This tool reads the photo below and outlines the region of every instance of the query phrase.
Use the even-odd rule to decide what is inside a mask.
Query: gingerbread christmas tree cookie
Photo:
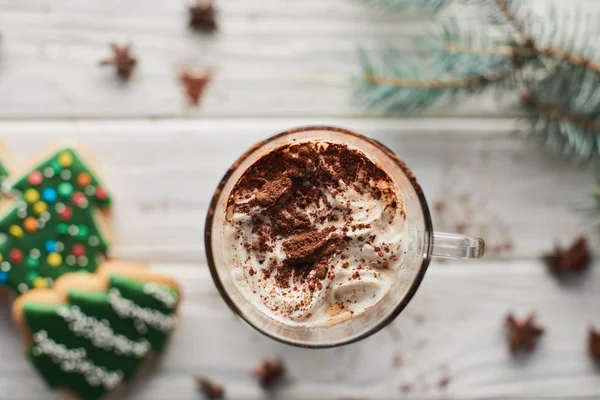
[[[95,272],[108,249],[110,236],[102,210],[107,210],[111,199],[79,149],[71,145],[51,150],[30,167],[16,173],[11,172],[3,184],[4,191],[9,193],[10,199],[2,201],[0,209],[0,285],[5,285],[19,293],[26,293],[29,289],[50,287],[56,279],[64,274],[77,271]]]
[[[169,277],[153,274],[143,266],[128,263],[113,262],[102,265],[95,274],[71,273],[59,278],[52,289],[35,289],[19,297],[13,305],[13,317],[25,336],[25,350],[35,367],[50,386],[77,398],[93,400],[102,398],[112,393],[134,377],[136,373],[151,355],[161,351],[176,323],[176,311],[180,298],[180,292],[176,283]]]

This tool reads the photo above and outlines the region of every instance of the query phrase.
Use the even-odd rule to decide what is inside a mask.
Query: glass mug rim
[[[414,296],[422,281],[432,258],[433,246],[433,227],[429,207],[421,187],[412,172],[406,165],[402,159],[389,148],[375,139],[367,137],[362,134],[346,128],[323,125],[315,125],[313,126],[303,126],[289,129],[257,142],[240,155],[228,169],[219,182],[210,202],[205,222],[204,237],[205,250],[210,273],[219,294],[233,312],[247,324],[264,335],[280,342],[298,347],[309,348],[327,348],[336,347],[356,342],[374,334],[389,324],[403,311]],[[381,151],[400,168],[414,189],[422,212],[425,238],[424,248],[426,251],[423,255],[421,264],[405,295],[389,314],[367,330],[357,335],[330,343],[308,343],[287,339],[273,334],[255,324],[246,317],[243,312],[233,300],[222,283],[218,273],[213,252],[213,222],[217,204],[221,197],[222,191],[232,175],[245,160],[261,148],[273,141],[307,131],[325,131],[345,134],[366,142]]]

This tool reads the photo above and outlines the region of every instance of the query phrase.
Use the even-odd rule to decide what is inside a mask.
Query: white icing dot
[[[60,176],[63,180],[69,180],[71,177],[71,171],[67,169],[63,169],[65,170],[61,171]]]
[[[47,332],[44,330],[40,330],[33,335],[33,338],[35,342],[39,342],[45,340],[47,337]]]
[[[11,269],[11,265],[6,261],[5,261],[0,264],[0,269],[4,272],[9,272]]]
[[[49,221],[51,217],[49,212],[47,211],[43,211],[40,215],[40,219],[45,221]]]
[[[54,170],[50,167],[48,167],[44,169],[43,173],[45,177],[50,178],[54,176]]]
[[[31,257],[35,258],[39,258],[41,253],[40,252],[38,249],[34,248],[35,249],[31,249],[30,254]]]
[[[27,212],[26,208],[19,208],[17,212],[17,216],[21,219],[25,218],[27,216]]]
[[[88,385],[92,387],[97,387],[101,386],[107,391],[112,391],[120,384],[124,376],[121,370],[109,371],[104,367],[98,366],[91,360],[87,358],[87,353],[83,348],[69,349],[65,345],[57,343],[43,331],[39,331],[33,335],[35,344],[32,349],[32,354],[39,356],[44,355],[48,356],[57,367],[66,372],[72,374],[78,374],[84,377]],[[80,335],[85,336],[86,332],[84,330]],[[75,322],[80,323],[81,319]]]
[[[83,209],[84,208],[88,207],[89,203],[87,199],[85,198],[84,198],[80,201],[79,206],[79,207]]]
[[[7,235],[4,233],[0,233],[0,243],[2,243],[6,241],[7,239]]]
[[[155,283],[151,282],[144,285],[143,290],[144,294],[148,294],[157,300],[170,309],[174,308],[177,303],[178,295],[170,291],[168,286]]]
[[[147,327],[144,323],[144,322],[140,320],[136,320],[134,323],[134,326],[137,331],[141,334],[146,334],[147,332]]]
[[[64,249],[64,244],[61,242],[56,242],[56,248],[57,252],[62,252]]]
[[[96,192],[96,188],[94,186],[90,185],[88,185],[84,190],[85,194],[89,196],[94,196]]]
[[[46,278],[46,280],[48,287],[52,287],[54,283],[54,280],[51,278]]]
[[[60,203],[57,203],[55,207],[56,211],[60,213],[60,212],[64,211],[65,207],[65,205],[64,204],[59,202]]]
[[[70,225],[68,229],[68,233],[73,236],[77,235],[78,231],[78,227],[75,225]]]
[[[142,338],[137,340],[128,338],[113,331],[108,320],[104,319],[100,321],[93,316],[89,316],[82,312],[78,306],[58,308],[56,312],[68,325],[69,330],[77,336],[83,337],[89,340],[93,346],[109,351],[113,351],[118,354],[122,354],[128,356],[132,356],[139,359],[147,355],[151,349],[151,345],[146,339]]]
[[[176,319],[175,315],[166,315],[157,310],[152,309],[140,306],[136,304],[131,300],[123,297],[118,289],[113,288],[108,291],[108,301],[112,309],[119,317],[132,319],[134,322],[134,326],[140,334],[145,334],[148,326],[164,333],[169,333],[175,325]]]
[[[66,263],[70,266],[72,266],[76,264],[77,260],[75,256],[73,255],[68,255],[66,258]]]
[[[41,218],[37,220],[38,224],[38,229],[43,229],[45,226],[46,222],[42,219]]]
[[[97,246],[99,243],[99,238],[96,236],[95,235],[91,235],[88,239],[88,243],[92,246]]]
[[[18,285],[17,288],[19,292],[23,293],[27,292],[29,288],[28,287],[25,283],[22,283]]]
[[[84,267],[88,265],[88,261],[87,257],[83,256],[79,256],[81,257],[78,257],[78,265],[82,267]]]

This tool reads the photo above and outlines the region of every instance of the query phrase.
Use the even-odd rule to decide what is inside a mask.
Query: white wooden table
[[[0,0],[0,136],[18,162],[59,139],[75,139],[90,147],[96,157],[115,200],[113,223],[119,240],[111,255],[148,263],[157,270],[178,277],[185,292],[180,324],[154,373],[127,391],[130,399],[200,399],[193,377],[201,373],[225,384],[229,398],[264,398],[248,371],[265,357],[281,354],[288,366],[289,379],[274,398],[411,398],[415,399],[544,398],[600,398],[600,371],[586,355],[587,326],[593,322],[600,327],[600,269],[593,268],[574,284],[562,285],[552,278],[537,258],[557,240],[568,243],[579,234],[588,234],[593,248],[600,244],[594,220],[572,208],[594,185],[591,176],[552,159],[512,134],[516,123],[511,114],[488,98],[471,99],[456,109],[434,110],[424,119],[379,119],[350,103],[346,77],[357,72],[353,49],[357,41],[386,38],[404,47],[425,23],[414,18],[382,16],[345,0],[220,0],[220,32],[212,36],[193,34],[186,29],[185,1],[121,0]],[[217,294],[207,270],[202,236],[205,213],[212,191],[228,165],[251,143],[293,125],[332,124],[349,127],[381,140],[402,156],[418,177],[431,204],[444,201],[447,211],[434,214],[435,229],[451,231],[464,226],[467,234],[483,236],[492,250],[481,262],[434,262],[413,302],[393,324],[365,341],[337,349],[318,351],[292,348],[262,337],[236,319]],[[54,398],[23,356],[7,307],[0,307],[0,399],[33,399]],[[524,313],[535,310],[547,332],[530,358],[514,359],[507,354],[502,321],[508,310]],[[131,40],[141,63],[132,82],[125,86],[115,83],[111,71],[97,68],[97,61],[108,54],[107,42]],[[213,66],[216,74],[200,108],[187,109],[176,76],[178,66]],[[444,377],[450,380],[444,388],[438,384]],[[598,2],[581,1],[588,8]]]

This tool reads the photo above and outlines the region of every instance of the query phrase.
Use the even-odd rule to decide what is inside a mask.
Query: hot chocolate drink
[[[289,144],[276,148],[259,159],[247,169],[233,187],[228,200],[221,249],[238,289],[247,300],[266,315],[287,325],[313,327],[332,325],[359,315],[381,300],[397,278],[404,252],[403,239],[406,234],[406,219],[402,197],[394,183],[385,171],[360,151],[340,143],[315,140],[309,142]]]

